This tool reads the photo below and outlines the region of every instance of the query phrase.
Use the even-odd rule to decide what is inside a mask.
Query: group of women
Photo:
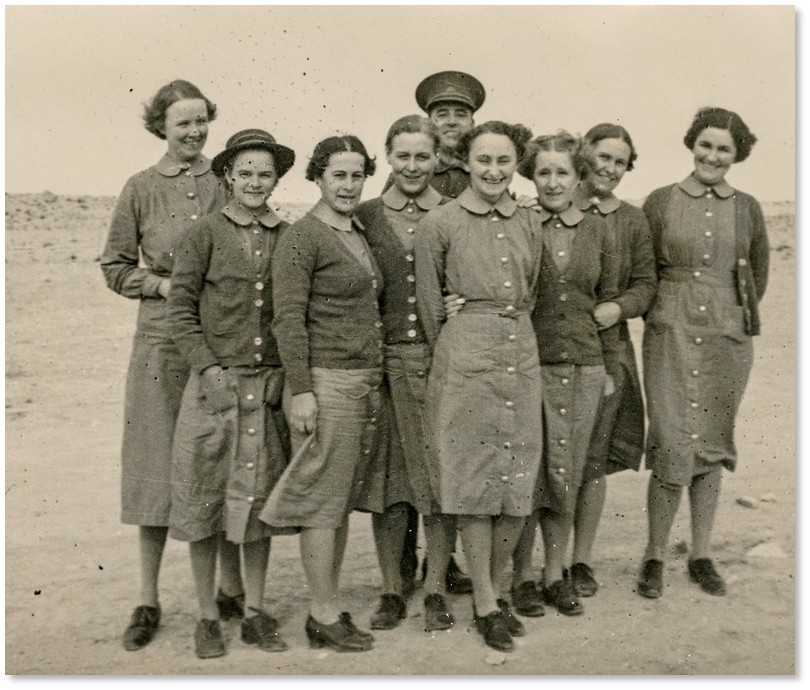
[[[491,120],[470,129],[456,151],[469,172],[469,186],[452,201],[430,187],[440,140],[431,120],[413,114],[394,121],[384,143],[393,183],[380,197],[361,203],[364,182],[377,166],[362,142],[352,135],[331,136],[316,144],[305,173],[321,192],[315,207],[289,227],[266,203],[296,154],[261,128],[237,132],[211,162],[201,154],[216,107],[189,81],[166,84],[145,108],[146,128],[168,144],[158,164],[130,178],[118,202],[101,265],[110,289],[141,302],[127,383],[122,474],[123,522],[140,526],[141,599],[124,634],[124,648],[136,651],[152,641],[159,624],[158,573],[167,535],[189,542],[199,613],[194,639],[198,658],[225,654],[219,619],[241,618],[241,640],[267,652],[285,650],[280,623],[263,608],[271,536],[297,533],[311,603],[305,629],[310,645],[349,652],[372,649],[375,637],[356,626],[339,601],[339,579],[352,509],[371,511],[384,591],[370,627],[389,630],[407,615],[399,566],[409,504],[424,516],[427,564],[423,625],[428,632],[452,627],[455,619],[446,599],[445,573],[458,532],[472,581],[474,624],[488,646],[508,652],[524,629],[520,616],[541,616],[546,604],[574,616],[599,586],[590,559],[610,472],[639,466],[644,447],[644,410],[627,319],[645,315],[643,358],[648,417],[648,542],[636,588],[643,597],[660,597],[668,537],[684,485],[689,488],[693,536],[688,575],[711,595],[726,588],[711,559],[710,540],[723,468],[735,469],[734,421],[752,364],[751,336],[760,332],[757,307],[767,281],[768,241],[759,204],[724,181],[730,165],[747,157],[756,139],[738,115],[718,107],[699,110],[683,141],[694,156],[694,169],[683,181],[650,193],[642,211],[616,198],[614,190],[637,157],[630,135],[618,124],[597,124],[581,139],[564,131],[536,137],[524,126]],[[516,172],[535,183],[537,198],[516,200],[508,188]],[[539,584],[531,556],[538,523],[545,547]]]

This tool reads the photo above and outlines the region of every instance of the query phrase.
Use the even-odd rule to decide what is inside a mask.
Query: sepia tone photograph
[[[5,6],[5,675],[29,677],[328,676],[541,676],[558,679],[795,677],[797,673],[796,270],[796,7],[789,5],[452,5]]]

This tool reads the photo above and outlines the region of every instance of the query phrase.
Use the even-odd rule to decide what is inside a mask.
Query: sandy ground
[[[528,631],[509,656],[491,653],[471,627],[471,597],[450,597],[458,623],[450,632],[425,634],[420,589],[409,604],[409,617],[397,630],[379,633],[374,651],[345,655],[308,649],[303,631],[307,598],[295,537],[274,540],[265,604],[280,620],[290,651],[269,655],[241,643],[237,623],[224,624],[228,655],[201,662],[193,654],[195,603],[186,546],[174,541],[167,546],[161,582],[163,621],[154,643],[138,653],[124,652],[119,641],[138,593],[136,528],[119,524],[119,453],[124,382],[137,305],[114,294],[104,286],[98,262],[114,200],[107,198],[57,197],[47,194],[6,196],[6,674],[212,674],[371,674],[706,675],[793,675],[795,669],[794,280],[794,204],[770,205],[766,210],[773,249],[772,278],[763,306],[763,335],[755,340],[756,363],[739,418],[737,438],[741,459],[737,473],[726,475],[715,532],[716,560],[729,585],[728,597],[710,597],[689,582],[686,571],[689,518],[684,502],[673,531],[672,552],[665,571],[666,593],[659,601],[640,598],[633,588],[644,545],[646,472],[613,475],[593,564],[602,587],[596,597],[585,601],[585,615],[572,619],[550,611],[541,619],[524,619]],[[354,513],[342,584],[347,608],[364,627],[376,604],[380,582],[368,515]]]

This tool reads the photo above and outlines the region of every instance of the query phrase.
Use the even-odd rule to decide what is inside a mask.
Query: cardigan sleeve
[[[645,313],[651,304],[657,289],[657,276],[655,256],[649,224],[644,214],[637,210],[629,219],[630,227],[626,229],[631,236],[631,241],[629,245],[631,268],[627,289],[614,300],[621,308],[622,320],[638,317]]]
[[[751,231],[750,262],[757,294],[757,301],[761,300],[764,295],[767,285],[769,269],[770,249],[764,216],[760,204],[752,197],[750,197]]]
[[[159,297],[158,289],[163,279],[148,269],[139,265],[140,224],[141,212],[137,187],[137,176],[129,179],[117,201],[101,261],[101,267],[106,283],[111,290],[127,298],[138,299],[145,297]]]
[[[444,307],[442,289],[445,282],[445,267],[447,244],[441,225],[436,222],[435,216],[431,218],[434,212],[429,212],[421,222],[419,231],[416,236],[414,249],[416,280],[417,311],[425,332],[429,347],[433,348],[446,317]]]
[[[313,275],[316,266],[317,248],[314,229],[310,226],[306,218],[290,226],[278,241],[272,259],[273,300],[274,310],[272,329],[278,343],[279,355],[285,370],[286,381],[293,395],[313,391],[310,370],[310,341],[307,326],[307,314]]]
[[[219,363],[217,358],[207,345],[201,324],[200,311],[201,297],[210,263],[212,240],[210,228],[204,220],[194,224],[182,235],[175,253],[175,259],[167,305],[167,315],[170,331],[176,344],[192,369],[201,372],[206,368]]]

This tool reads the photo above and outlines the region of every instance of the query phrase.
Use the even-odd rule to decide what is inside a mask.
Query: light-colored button
[[[508,374],[509,373],[515,373],[516,370],[514,366],[508,366],[506,370]]]
[[[565,408],[560,408],[559,411],[560,415],[565,416],[567,413],[567,409]]]
[[[410,274],[406,276],[406,280],[409,282],[414,283],[415,281],[415,276]]]
[[[253,341],[256,346],[261,345],[263,341],[261,337],[255,337]]]
[[[703,258],[704,261],[709,261],[711,258],[712,257],[708,254],[704,254],[702,258]]]
[[[383,322],[379,321],[375,321],[375,324],[374,324],[376,328],[380,328],[383,326]]]
[[[414,208],[411,206],[410,205],[407,209],[408,214],[409,213],[413,213],[414,212]]]
[[[416,301],[416,297],[412,295],[407,298],[407,302],[410,304],[414,304]]]
[[[414,322],[418,319],[417,315],[413,313],[412,313],[407,316],[409,321]]]
[[[260,353],[256,353],[255,355],[254,353],[254,358],[257,362],[261,362],[262,358],[262,356]]]
[[[562,475],[566,474],[566,470],[564,467],[560,467],[555,471],[559,474]]]
[[[505,311],[510,313],[515,311],[515,307],[512,305],[508,305],[505,307]]]
[[[698,278],[702,275],[701,271],[697,270],[693,272],[693,276],[697,278]]]
[[[254,286],[256,290],[263,290],[264,286],[264,283],[260,281],[258,282],[256,282]]]
[[[506,401],[504,406],[510,409],[514,407],[514,403],[511,401]]]
[[[191,220],[195,220],[199,218],[198,217],[197,214],[193,214],[190,216]]]
[[[567,294],[564,293],[559,296],[559,301],[563,302],[567,301]]]
[[[417,331],[413,329],[411,329],[407,331],[407,336],[412,338],[417,336]]]
[[[256,431],[255,428],[251,428],[253,427],[247,429],[248,436],[249,435],[255,435]]]
[[[563,277],[561,277],[558,279],[558,283],[563,284],[567,283],[567,279]]]
[[[371,424],[375,424],[377,422],[377,418],[375,417],[371,417],[369,421],[370,421]]]
[[[694,433],[690,435],[692,440],[697,440],[699,437],[700,436],[696,433]]]
[[[699,375],[699,371],[697,370],[693,370],[692,369],[691,374],[694,377],[698,377]]]
[[[707,198],[708,197],[712,197],[713,196],[712,191],[711,189],[708,189],[706,193]]]
[[[567,440],[565,439],[559,439],[558,443],[559,443],[560,446],[566,446],[567,444]]]
[[[509,262],[509,258],[507,257],[501,257],[500,260],[502,264],[506,264]]]
[[[553,226],[556,228],[560,228],[562,227],[561,223],[557,223]]]
[[[690,405],[693,409],[697,409],[698,407],[698,403],[696,402],[691,402]]]
[[[510,281],[505,281],[502,285],[506,288],[511,288],[512,286],[512,282]]]
[[[707,216],[705,217],[712,217],[713,215],[714,214],[710,211],[706,211],[705,215]]]
[[[370,455],[370,449],[365,449],[363,452],[364,455]]]
[[[503,447],[504,449],[509,450],[512,446],[511,442],[507,442],[504,442]]]
[[[376,289],[378,284],[376,279],[372,279],[371,284],[373,289]]]
[[[409,234],[413,234],[415,230],[413,229],[415,228],[407,228],[406,232]]]
[[[193,174],[189,171],[185,172],[185,174],[187,177],[191,177],[192,175]]]
[[[496,239],[501,240],[505,238],[505,234],[503,233],[499,233],[496,235]]]
[[[255,250],[254,253],[257,257],[262,255],[262,251],[260,250]]]
[[[251,393],[250,393],[246,395],[246,399],[249,401],[253,401],[255,398],[255,396]]]
[[[704,305],[700,305],[699,307],[699,311],[701,312],[705,312],[706,310],[706,306]]]
[[[509,480],[509,479],[508,475],[502,475],[501,478],[501,480],[505,482]]]
[[[561,384],[564,385],[568,385],[569,383],[569,379],[567,378],[562,378],[561,380]]]
[[[517,338],[517,336],[513,334],[508,335],[508,339],[510,342],[514,342]]]
[[[712,231],[706,231],[704,234],[706,238],[711,238],[713,235]]]
[[[702,344],[703,343],[703,339],[701,337],[697,337],[694,339],[694,343],[698,345]]]
[[[405,257],[406,261],[411,262],[415,261],[414,260],[414,256],[411,254],[407,254]]]
[[[495,222],[499,221],[499,217],[493,214],[492,221]]]
[[[593,214],[597,214],[599,212],[597,208],[593,208]]]
[[[193,199],[195,197],[195,193],[193,192],[189,192],[188,191],[187,196],[189,199]]]
[[[259,298],[259,299],[254,300],[254,304],[256,307],[260,307],[263,306],[264,302],[263,299]]]
[[[569,353],[566,351],[564,351],[560,354],[561,358],[566,359],[569,357]]]
[[[255,464],[251,462],[247,462],[249,463],[246,463],[246,468],[249,469],[253,469],[255,465]]]
[[[254,228],[252,231],[252,234],[257,235],[261,232],[260,231],[258,228]]]
[[[251,496],[250,496],[246,498],[246,501],[249,503],[253,503],[255,500],[255,498]]]
[[[564,257],[566,254],[567,253],[563,250],[559,250],[556,254],[560,257]]]

